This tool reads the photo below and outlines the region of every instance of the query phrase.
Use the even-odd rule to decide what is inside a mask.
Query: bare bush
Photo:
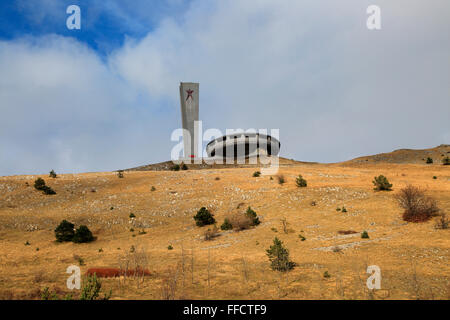
[[[33,279],[33,283],[39,283],[43,282],[46,278],[45,279],[45,274],[43,270],[39,270],[41,271],[36,272]]]
[[[354,234],[359,233],[353,230],[340,230],[339,229],[338,234],[343,235],[344,235]]]
[[[213,239],[219,236],[219,232],[217,227],[215,224],[212,229],[209,228],[205,231],[204,236],[204,240],[208,241]]]
[[[450,221],[447,217],[445,213],[442,213],[437,220],[435,226],[436,229],[448,229],[450,225]]]
[[[179,268],[179,266],[176,267],[168,268],[165,272],[160,290],[160,292],[162,300],[174,300],[176,296],[178,280]]]
[[[244,213],[236,213],[228,217],[228,218],[234,230],[237,231],[245,230],[251,228],[253,224],[253,219]]]
[[[144,248],[139,248],[136,246],[132,246],[133,249],[130,248],[129,252],[125,253],[124,255],[119,257],[119,262],[120,274],[126,278],[132,276],[136,281],[138,288],[140,283],[144,281],[146,275],[151,274],[148,270],[148,258],[146,252]]]
[[[287,227],[287,223],[286,218],[283,218],[281,219],[283,231],[286,235],[288,232]]]
[[[15,299],[15,295],[13,291],[11,290],[2,290],[4,291],[0,291],[0,300],[11,300]]]
[[[405,221],[414,222],[420,222],[427,221],[438,214],[439,209],[435,200],[425,195],[424,191],[416,186],[409,185],[399,191],[395,197],[400,207],[404,209],[403,218]]]

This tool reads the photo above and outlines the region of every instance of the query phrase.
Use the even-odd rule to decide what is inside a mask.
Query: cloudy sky
[[[387,152],[400,148],[427,148],[450,142],[450,1],[446,0],[282,0],[248,0],[136,1],[17,0],[0,2],[0,175],[45,173],[53,169],[60,172],[106,171],[169,160],[171,148],[177,143],[170,140],[171,132],[180,126],[179,81],[200,82],[200,115],[204,128],[280,129],[281,156],[305,161],[336,162],[363,155]],[[67,30],[66,7],[75,3],[81,7],[81,30]],[[374,3],[381,8],[381,30],[368,30],[366,8]]]

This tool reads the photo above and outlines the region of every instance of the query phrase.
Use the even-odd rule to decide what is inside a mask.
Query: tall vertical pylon
[[[199,83],[181,82],[180,85],[180,99],[182,122],[182,126],[184,130],[183,136],[184,150],[184,158],[193,160],[198,157],[198,142],[195,136],[195,122],[199,120]]]

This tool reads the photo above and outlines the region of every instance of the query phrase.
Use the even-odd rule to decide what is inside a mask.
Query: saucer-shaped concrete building
[[[206,149],[209,158],[227,158],[242,159],[260,156],[277,156],[280,149],[280,142],[275,138],[269,135],[257,133],[232,133],[213,140],[207,144]]]

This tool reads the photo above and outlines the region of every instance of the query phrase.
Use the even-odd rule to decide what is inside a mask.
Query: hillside
[[[450,167],[441,165],[368,163],[364,166],[296,163],[281,167],[279,173],[286,177],[286,183],[280,186],[275,176],[252,177],[255,168],[232,168],[177,171],[126,171],[122,180],[113,172],[58,175],[57,179],[41,176],[58,194],[46,195],[32,187],[37,175],[0,177],[0,298],[37,299],[46,286],[62,294],[70,291],[65,286],[67,278],[66,268],[73,264],[80,265],[84,274],[88,268],[99,267],[117,268],[125,260],[134,259],[139,252],[152,275],[141,282],[134,279],[103,279],[103,288],[113,290],[112,299],[166,299],[168,290],[178,299],[426,299],[450,299],[450,253],[449,230],[434,229],[434,220],[423,223],[407,223],[401,219],[401,210],[393,199],[398,190],[408,184],[424,187],[443,211],[450,213]],[[245,231],[220,231],[219,236],[210,241],[204,241],[204,234],[208,227],[196,227],[192,217],[203,206],[211,210],[219,226],[228,215],[251,206],[260,218],[262,224]],[[54,229],[65,218],[78,226],[85,223],[98,239],[89,244],[55,243]],[[297,265],[292,271],[285,273],[271,271],[266,252],[275,237],[281,239],[289,250],[291,258]],[[379,265],[382,273],[382,289],[370,294],[365,286],[367,265]],[[373,176],[384,174],[393,185],[393,192],[374,192],[372,182]],[[307,188],[297,188],[294,180],[300,173],[308,181]],[[360,238],[363,231],[368,231],[369,239]],[[339,231],[355,231],[348,235]],[[347,212],[336,211],[344,206]]]
[[[388,153],[384,153],[373,155],[360,157],[344,162],[346,164],[355,164],[378,163],[389,163],[406,164],[404,163],[422,164],[426,163],[428,157],[432,159],[434,164],[440,165],[443,158],[450,155],[450,145],[443,144],[436,147],[428,149],[416,150],[418,149],[399,149]]]

